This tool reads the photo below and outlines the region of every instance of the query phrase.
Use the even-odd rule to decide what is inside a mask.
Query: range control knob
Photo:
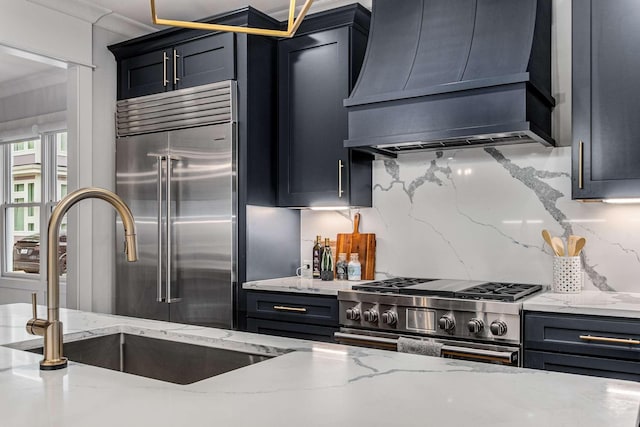
[[[507,324],[503,321],[497,320],[493,322],[492,322],[490,326],[490,330],[492,334],[498,336],[502,336],[506,334],[507,332]]]
[[[455,329],[455,321],[451,316],[447,315],[443,315],[439,320],[438,325],[439,323],[439,328],[447,332],[449,332]]]
[[[368,309],[370,310],[366,310],[363,314],[363,317],[365,321],[373,323],[378,321],[378,313],[377,311],[373,309]]]
[[[484,322],[480,319],[477,318],[473,318],[468,322],[467,326],[469,331],[470,332],[474,334],[479,334],[484,328]]]
[[[356,321],[360,319],[360,311],[359,309],[354,307],[355,308],[350,308],[346,310],[346,316],[347,320],[349,320]]]
[[[391,325],[395,324],[397,321],[397,313],[391,310],[388,310],[383,313],[381,317],[384,324]]]

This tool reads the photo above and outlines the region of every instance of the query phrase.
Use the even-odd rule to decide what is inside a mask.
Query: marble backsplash
[[[403,276],[503,281],[550,284],[552,276],[552,253],[541,238],[541,230],[547,228],[555,235],[566,236],[576,234],[586,237],[587,243],[582,255],[585,274],[585,290],[640,292],[640,227],[640,205],[609,205],[601,203],[585,203],[571,200],[571,147],[548,148],[535,144],[403,154],[397,160],[378,160],[374,162],[373,184],[373,207],[359,210],[362,216],[359,231],[377,233],[376,278]],[[303,211],[301,223],[301,259],[310,259],[314,237],[318,234],[335,239],[336,233],[352,231],[352,217],[356,210],[346,211]]]

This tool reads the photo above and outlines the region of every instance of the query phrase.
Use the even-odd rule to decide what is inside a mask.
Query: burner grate
[[[486,299],[504,301],[516,301],[523,298],[528,295],[543,290],[541,285],[520,284],[510,283],[485,283],[480,285],[472,287],[456,293],[455,296],[459,298],[470,299]]]
[[[380,293],[398,293],[401,288],[431,281],[435,279],[413,278],[405,278],[401,277],[399,278],[392,278],[379,281],[375,281],[360,285],[354,285],[351,289],[360,291]]]

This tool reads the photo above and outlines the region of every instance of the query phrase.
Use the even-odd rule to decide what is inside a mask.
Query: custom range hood
[[[556,103],[550,93],[551,81],[551,0],[373,0],[372,26],[362,70],[351,96],[343,102],[348,111],[349,139],[345,141],[345,147],[393,156],[403,151],[468,146],[509,144],[536,141],[549,146],[556,145],[551,136],[551,111]]]

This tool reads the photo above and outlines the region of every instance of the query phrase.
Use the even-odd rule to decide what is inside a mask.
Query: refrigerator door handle
[[[162,220],[162,183],[163,169],[162,165],[164,160],[164,157],[160,155],[154,155],[157,159],[157,237],[158,241],[157,246],[157,293],[156,302],[165,302],[165,300],[162,296]]]
[[[171,193],[172,176],[173,162],[179,160],[179,158],[168,155],[166,158],[166,233],[166,263],[165,267],[166,275],[166,303],[172,303],[179,302],[181,298],[172,298],[171,288],[172,268],[172,237],[171,204],[172,200]]]

